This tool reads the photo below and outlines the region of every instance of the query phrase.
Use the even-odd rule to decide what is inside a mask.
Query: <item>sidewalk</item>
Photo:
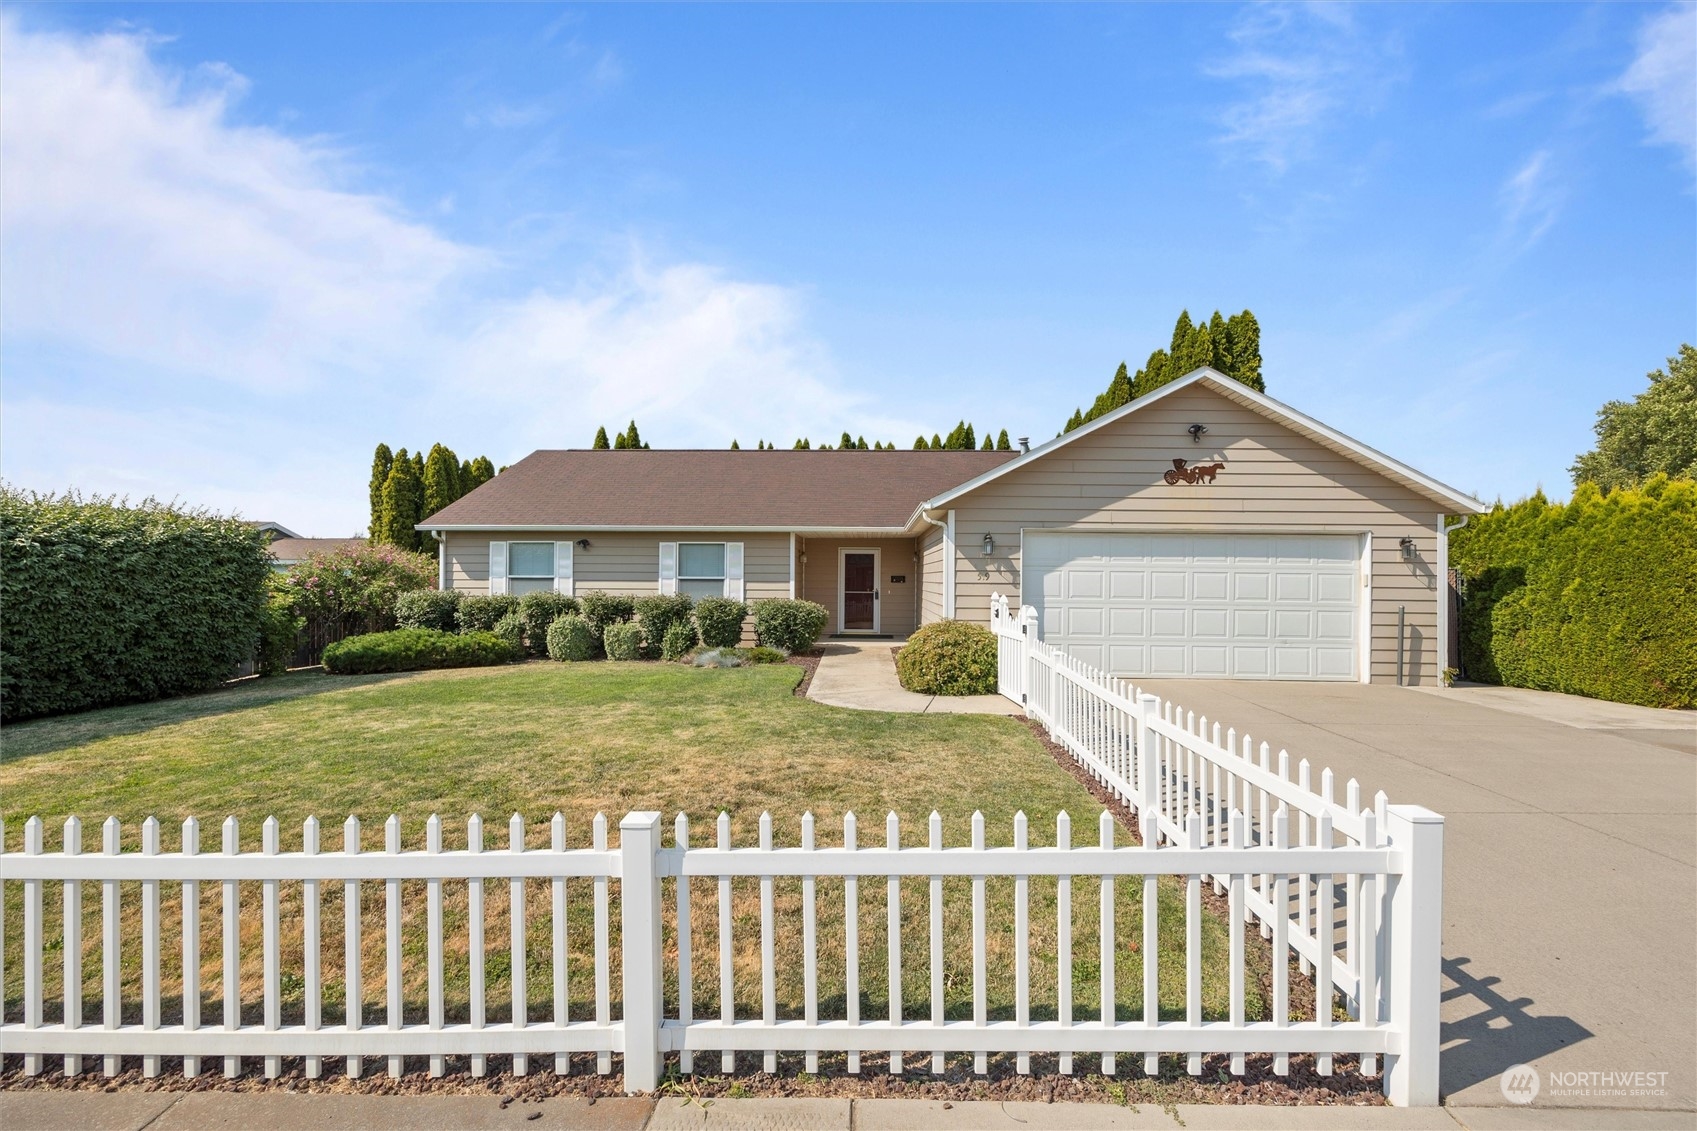
[[[930,696],[910,692],[900,687],[893,656],[901,641],[855,641],[833,640],[820,645],[822,657],[807,692],[807,697],[825,704],[855,709],[910,713],[949,713],[1011,715],[1019,712],[1016,705],[1001,695],[963,696]]]
[[[43,1131],[76,1128],[98,1131],[190,1131],[314,1128],[329,1131],[447,1131],[524,1128],[540,1131],[694,1131],[735,1128],[756,1131],[1137,1131],[1232,1131],[1258,1128],[1324,1131],[1515,1131],[1522,1129],[1656,1131],[1697,1127],[1697,1113],[1526,1108],[1259,1107],[1220,1105],[1136,1106],[879,1099],[726,1099],[698,1102],[675,1097],[560,1098],[502,1106],[499,1096],[405,1096],[198,1092],[100,1092],[41,1090],[0,1093],[0,1126],[9,1131]]]

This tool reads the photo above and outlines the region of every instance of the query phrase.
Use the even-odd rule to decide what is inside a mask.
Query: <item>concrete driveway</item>
[[[1380,685],[1187,681],[1150,681],[1147,689],[1291,753],[1337,773],[1339,783],[1358,777],[1366,799],[1382,788],[1393,802],[1421,804],[1446,816],[1442,1091],[1448,1104],[1502,1105],[1498,1076],[1512,1064],[1531,1063],[1543,1074],[1544,1092],[1536,1106],[1602,1106],[1692,1110],[1697,1104],[1697,714],[1616,705],[1545,693],[1485,687],[1419,691]],[[1633,1096],[1593,1085],[1586,1094],[1554,1095],[1548,1072],[1666,1072],[1665,1095]]]

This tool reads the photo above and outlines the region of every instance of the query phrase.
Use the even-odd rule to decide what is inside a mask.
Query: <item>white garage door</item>
[[[1105,671],[1122,676],[1353,680],[1358,674],[1359,539],[1355,536],[1315,535],[1065,534],[1027,531],[1023,543],[1023,598],[1038,610],[1042,639]]]

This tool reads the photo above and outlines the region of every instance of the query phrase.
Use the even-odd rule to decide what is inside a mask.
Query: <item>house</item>
[[[270,543],[268,549],[273,559],[273,568],[281,573],[315,553],[325,553],[351,547],[364,546],[368,540],[362,537],[342,538],[306,538],[290,534],[286,536],[274,538]]]
[[[255,521],[247,524],[258,530],[264,537],[268,544],[281,539],[296,539],[300,536],[279,523],[268,521]]]
[[[902,636],[922,624],[949,617],[988,624],[991,595],[999,591],[1037,609],[1042,637],[1097,667],[1123,676],[1438,682],[1448,658],[1447,532],[1485,508],[1477,501],[1211,369],[1202,369],[1028,452],[843,451],[538,451],[419,525],[438,539],[441,585],[471,592],[588,591],[807,598],[831,611],[827,633]]]

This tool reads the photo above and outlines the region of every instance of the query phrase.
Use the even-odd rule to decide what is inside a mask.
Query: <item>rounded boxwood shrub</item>
[[[495,665],[515,660],[520,653],[510,643],[490,633],[480,632],[457,634],[428,629],[401,629],[389,632],[352,636],[328,645],[322,655],[325,668],[335,674],[354,674]]]
[[[631,621],[623,621],[607,625],[603,634],[604,649],[609,660],[624,661],[640,660],[643,640],[641,625]]]
[[[509,643],[519,654],[524,651],[525,624],[519,613],[515,611],[504,616],[490,630],[493,634]]]
[[[546,651],[547,634],[550,626],[560,617],[577,611],[578,603],[571,597],[552,591],[525,594],[519,601],[518,614],[523,622],[528,648],[532,654],[541,655]]]
[[[815,602],[803,600],[774,598],[755,602],[753,606],[757,641],[761,645],[792,654],[810,649],[824,630],[829,614],[825,607]]]
[[[697,641],[695,626],[687,620],[673,622],[667,629],[662,641],[661,658],[667,661],[676,661],[682,659],[695,648]]]
[[[592,658],[594,651],[594,638],[586,620],[580,614],[572,613],[557,618],[548,628],[546,634],[547,653],[551,659],[558,661],[584,661]]]
[[[685,594],[644,596],[633,603],[636,620],[641,624],[647,647],[650,651],[650,658],[659,654],[667,633],[675,623],[689,623],[693,604],[692,598]]]
[[[896,665],[901,685],[908,690],[923,694],[956,696],[994,693],[997,688],[998,654],[995,636],[983,626],[955,620],[944,620],[918,628],[897,655]]]
[[[695,622],[698,628],[702,644],[709,648],[724,648],[735,647],[740,643],[744,621],[749,614],[749,606],[742,601],[723,597],[705,597],[696,602],[694,610]]]
[[[580,611],[590,628],[597,648],[602,647],[605,629],[610,625],[631,620],[634,614],[634,597],[597,591],[584,594],[578,599]]]
[[[449,632],[458,631],[458,608],[464,594],[456,590],[431,590],[406,591],[397,597],[395,605],[396,625],[401,628],[425,628]]]
[[[460,600],[457,612],[458,629],[462,632],[491,631],[497,622],[507,615],[517,612],[519,604],[518,598],[508,595],[467,595]]]

